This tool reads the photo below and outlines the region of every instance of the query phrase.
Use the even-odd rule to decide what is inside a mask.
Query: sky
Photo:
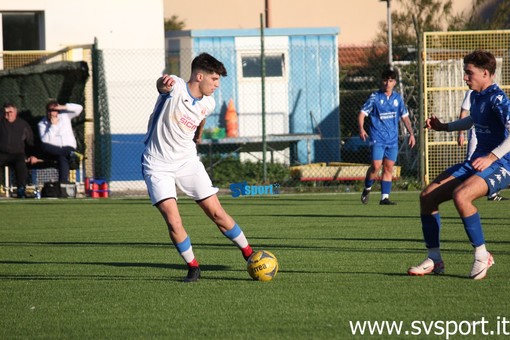
[[[315,0],[311,1],[299,0],[269,0],[269,15],[270,27],[281,28],[326,27],[336,27],[340,29],[339,40],[339,45],[361,45],[370,44],[380,30],[379,23],[387,21],[387,2],[379,0]],[[194,0],[191,4],[185,1],[171,0],[164,0],[164,9],[165,19],[175,15],[186,24],[185,29],[229,29],[260,28],[260,15],[265,12],[265,0],[220,0],[216,1]],[[453,0],[454,13],[468,10],[473,0]],[[392,0],[391,5],[392,9],[398,9],[399,5],[398,1]]]

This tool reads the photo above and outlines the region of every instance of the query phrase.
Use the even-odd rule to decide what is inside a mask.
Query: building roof
[[[380,54],[387,53],[387,46],[361,45],[341,45],[338,50],[339,63],[342,67],[351,66],[365,66],[368,61],[368,56],[372,53]]]
[[[191,30],[169,31],[165,33],[166,38],[173,37],[233,37],[256,36],[260,36],[260,29],[212,29],[208,30]],[[268,28],[264,29],[264,36],[282,36],[305,35],[339,35],[339,28],[335,27],[318,27],[316,28]]]

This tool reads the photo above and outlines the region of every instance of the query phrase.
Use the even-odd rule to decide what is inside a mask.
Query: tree
[[[471,12],[467,15],[462,29],[469,30],[485,30],[510,29],[510,1],[506,0],[475,0],[472,5]]]
[[[178,43],[175,48],[170,46],[166,53],[166,72],[170,74],[174,74],[179,75],[180,65],[180,46]],[[182,30],[185,26],[185,21],[179,19],[177,15],[172,15],[169,19],[165,19],[164,28],[165,32],[170,31],[178,31]]]
[[[185,21],[179,19],[178,16],[174,15],[172,15],[171,18],[165,20],[164,26],[165,32],[168,31],[182,30],[185,26]]]
[[[463,17],[453,14],[452,0],[395,0],[401,4],[401,11],[395,11],[391,12],[392,24],[393,61],[404,60],[411,50],[416,50],[417,46],[417,28],[421,31],[442,31],[447,30],[452,26],[458,26]],[[376,37],[374,43],[388,45],[387,34],[387,22],[380,22],[379,26],[381,30]],[[414,21],[415,17],[416,23]]]
[[[392,31],[393,59],[397,61],[407,59],[408,51],[417,48],[417,28],[420,32],[431,31],[489,30],[510,28],[510,0],[473,0],[471,9],[467,12],[453,13],[452,0],[395,0],[400,4],[401,10],[392,12]],[[379,23],[380,31],[374,40],[374,44],[388,45],[387,36],[387,23],[383,21]]]

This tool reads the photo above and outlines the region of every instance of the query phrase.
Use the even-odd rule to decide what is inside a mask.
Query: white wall
[[[164,48],[164,27],[163,0],[127,1],[121,0],[0,0],[0,11],[45,11],[46,39],[46,50],[56,50],[74,44],[92,44],[96,36],[99,40],[100,48],[104,49],[113,48]]]
[[[11,11],[44,11],[45,41],[46,51],[56,51],[68,46],[94,43],[94,38],[98,39],[98,47],[104,51],[107,87],[109,102],[111,133],[145,133],[147,120],[155,100],[155,80],[162,72],[165,66],[164,25],[164,15],[163,0],[126,1],[122,0],[0,0],[0,12]]]

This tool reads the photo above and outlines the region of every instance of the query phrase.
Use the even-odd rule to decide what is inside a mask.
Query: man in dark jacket
[[[35,156],[27,156],[25,151],[26,147],[30,148],[34,147],[34,138],[32,130],[28,123],[24,120],[18,117],[18,111],[16,106],[10,102],[3,105],[3,115],[0,119],[0,170],[3,171],[4,166],[8,165],[13,167],[15,172],[17,188],[17,198],[25,198],[25,190],[28,174],[27,163],[33,164],[39,161]]]

